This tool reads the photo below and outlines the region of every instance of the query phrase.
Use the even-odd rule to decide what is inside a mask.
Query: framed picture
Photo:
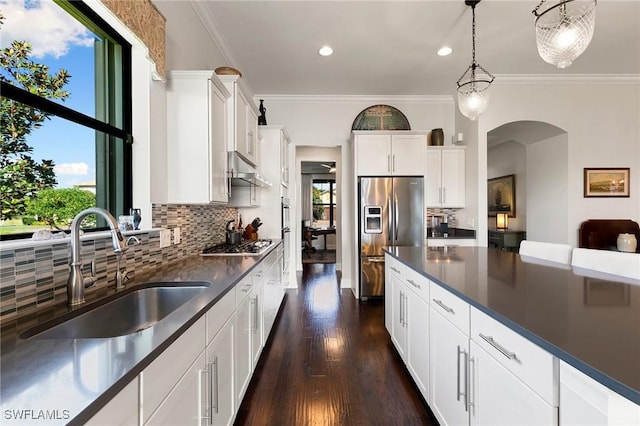
[[[630,182],[630,168],[584,168],[584,197],[630,197],[630,191],[629,184]]]
[[[515,181],[515,175],[510,175],[489,179],[488,180],[488,188],[487,192],[488,198],[488,216],[495,216],[499,213],[508,213],[508,217],[516,217]]]

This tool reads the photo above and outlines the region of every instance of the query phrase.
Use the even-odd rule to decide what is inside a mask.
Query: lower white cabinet
[[[190,404],[177,404],[182,411],[171,415],[181,416],[185,419],[192,419],[200,409],[198,398],[197,385],[199,378],[199,370],[204,368],[204,354],[206,334],[205,318],[203,316],[195,323],[170,346],[151,363],[140,375],[142,381],[140,398],[142,415],[142,421],[145,425],[157,410],[162,412],[157,416],[162,417],[169,407],[176,405],[175,398],[182,399],[181,393],[171,392],[177,385],[186,386],[185,381],[193,386],[188,391]],[[200,365],[194,365],[195,360],[200,360]],[[160,406],[166,404],[165,409]]]
[[[235,349],[235,392],[236,410],[238,409],[248,385],[252,369],[252,337],[254,330],[254,321],[255,307],[250,296],[252,289],[251,277],[245,277],[242,282],[236,286],[236,294],[239,296],[245,296],[242,299],[238,298],[238,304],[236,310],[236,338],[234,343]]]
[[[469,337],[464,333],[438,311],[434,309],[432,304],[430,311],[429,333],[430,337],[430,404],[432,411],[441,425],[469,425],[469,378],[468,362],[469,352]]]
[[[122,390],[115,396],[99,411],[90,419],[84,425],[97,426],[109,425],[116,426],[134,426],[138,425],[138,416],[139,412],[138,399],[138,377],[132,381]]]
[[[552,426],[558,424],[558,412],[557,407],[551,405],[537,394],[486,351],[472,340],[470,344],[470,359],[469,363],[471,382],[469,400],[469,407],[471,415],[471,424],[475,426],[499,426],[526,425],[537,426],[541,425]]]
[[[206,360],[207,364],[202,379],[207,381],[201,387],[205,402],[205,417],[211,419],[209,424],[216,425],[229,425],[233,423],[235,411],[233,366],[234,360],[234,338],[235,318],[231,318],[208,346],[206,350]]]
[[[196,425],[201,424],[206,417],[206,407],[203,395],[203,387],[207,385],[202,376],[206,367],[204,350],[196,360],[184,374],[148,420],[143,424],[148,425],[166,425],[189,424]],[[165,367],[169,369],[170,365]],[[150,386],[147,383],[145,387]]]
[[[268,271],[264,281],[263,288],[263,345],[266,343],[276,318],[280,306],[284,297],[284,290],[282,276],[282,254],[279,250],[275,260],[269,271]]]
[[[640,425],[640,406],[616,393],[582,373],[573,367],[561,361],[560,366],[560,426],[606,426],[610,425],[629,426],[635,426]]]
[[[429,307],[427,301],[418,295],[425,291],[428,296],[429,281],[425,278],[417,277],[415,273],[389,256],[386,257],[387,267],[385,286],[385,294],[390,295],[385,303],[385,322],[395,347],[405,362],[410,373],[425,399],[428,400],[429,366]]]

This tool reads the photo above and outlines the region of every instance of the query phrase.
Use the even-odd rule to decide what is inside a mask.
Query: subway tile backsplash
[[[55,243],[8,249],[0,246],[0,320],[7,321],[66,300],[66,288],[69,271],[70,254],[68,240],[56,240]],[[160,249],[159,231],[152,231],[135,234],[142,244],[129,247],[120,265],[133,273],[143,273],[163,263],[176,261],[184,257],[199,253],[205,246],[224,241],[226,221],[236,218],[237,209],[212,205],[181,205],[153,204],[153,228],[173,229],[180,227],[181,243]],[[101,237],[82,241],[82,258],[88,266],[91,260],[96,260],[96,272],[98,279],[97,284],[85,291],[87,295],[106,287],[115,285],[116,255],[112,252],[111,237]]]

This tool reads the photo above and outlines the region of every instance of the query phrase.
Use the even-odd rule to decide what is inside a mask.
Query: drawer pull
[[[489,336],[486,336],[479,332],[479,336],[506,357],[511,360],[516,360],[517,358],[516,353],[508,351],[508,350],[496,342],[493,337]]]
[[[455,311],[451,308],[445,305],[441,300],[433,299],[432,299],[435,303],[441,307],[447,312],[455,315]]]
[[[417,285],[413,280],[408,279],[407,282],[411,284],[413,286],[419,289],[421,289],[421,287],[418,283]]]
[[[400,271],[392,266],[389,268],[395,272],[395,273],[400,274]]]

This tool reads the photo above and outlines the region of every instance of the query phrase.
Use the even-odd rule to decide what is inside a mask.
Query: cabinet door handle
[[[436,299],[432,299],[435,303],[441,307],[447,312],[452,314],[455,315],[455,311],[451,308],[447,306],[440,300]]]
[[[255,313],[255,328],[254,332],[259,332],[259,308],[258,295],[256,295],[255,300],[255,307],[254,305]]]
[[[457,401],[460,401],[460,397],[464,395],[464,394],[461,390],[460,382],[461,374],[460,362],[461,354],[465,353],[463,349],[462,351],[461,348],[458,344],[457,349],[457,360],[456,364],[457,370],[457,374],[456,378],[457,384]]]
[[[419,289],[421,289],[421,286],[413,281],[414,280],[408,279],[407,282],[413,286]]]
[[[392,170],[390,171],[395,172],[395,154],[392,154]]]
[[[199,390],[199,394],[201,398],[199,406],[200,408],[200,415],[199,417],[203,420],[207,420],[207,423],[211,424],[212,422],[211,416],[209,410],[209,404],[208,406],[209,398],[208,396],[209,392],[209,385],[203,386],[203,374],[207,375],[205,380],[208,382],[209,379],[209,365],[207,365],[207,368],[199,370],[198,385]],[[207,403],[203,411],[202,409],[203,401]],[[204,390],[204,395],[202,394]],[[202,413],[204,410],[204,414]]]
[[[468,366],[469,360],[469,356],[467,352],[459,346],[457,346],[457,399],[459,402],[462,395],[464,398],[464,403],[465,411],[468,411],[469,406],[468,401],[469,379],[469,370]],[[460,354],[464,355],[464,392],[461,391],[460,386],[461,377],[460,372]]]
[[[211,395],[212,399],[211,403],[212,411],[210,419],[210,424],[214,423],[213,422],[213,410],[215,410],[215,414],[219,414],[219,391],[218,368],[218,357],[214,355],[214,359],[210,367],[212,371],[213,381],[211,389]]]
[[[404,292],[400,291],[400,295],[399,308],[400,314],[399,321],[401,326],[402,326],[404,321],[403,317],[404,315],[403,308],[404,310],[403,301],[403,293]]]
[[[407,327],[408,323],[407,319],[408,315],[407,316],[408,306],[408,298],[406,293],[403,294],[404,306],[404,320],[403,327]]]
[[[492,336],[488,336],[484,335],[481,333],[479,333],[479,336],[497,350],[506,357],[511,360],[516,360],[517,358],[516,353],[508,350],[498,343],[496,342]]]
[[[475,360],[472,356],[469,359],[469,373],[467,377],[467,389],[468,397],[467,406],[469,410],[472,407],[474,407],[474,403],[472,400],[473,393],[474,395],[472,384],[472,379],[474,378],[475,366]]]
[[[443,201],[442,199],[443,204],[446,203],[446,187],[444,187],[443,186],[442,191],[443,197],[442,195]]]
[[[442,203],[442,187],[439,187],[439,203]]]

